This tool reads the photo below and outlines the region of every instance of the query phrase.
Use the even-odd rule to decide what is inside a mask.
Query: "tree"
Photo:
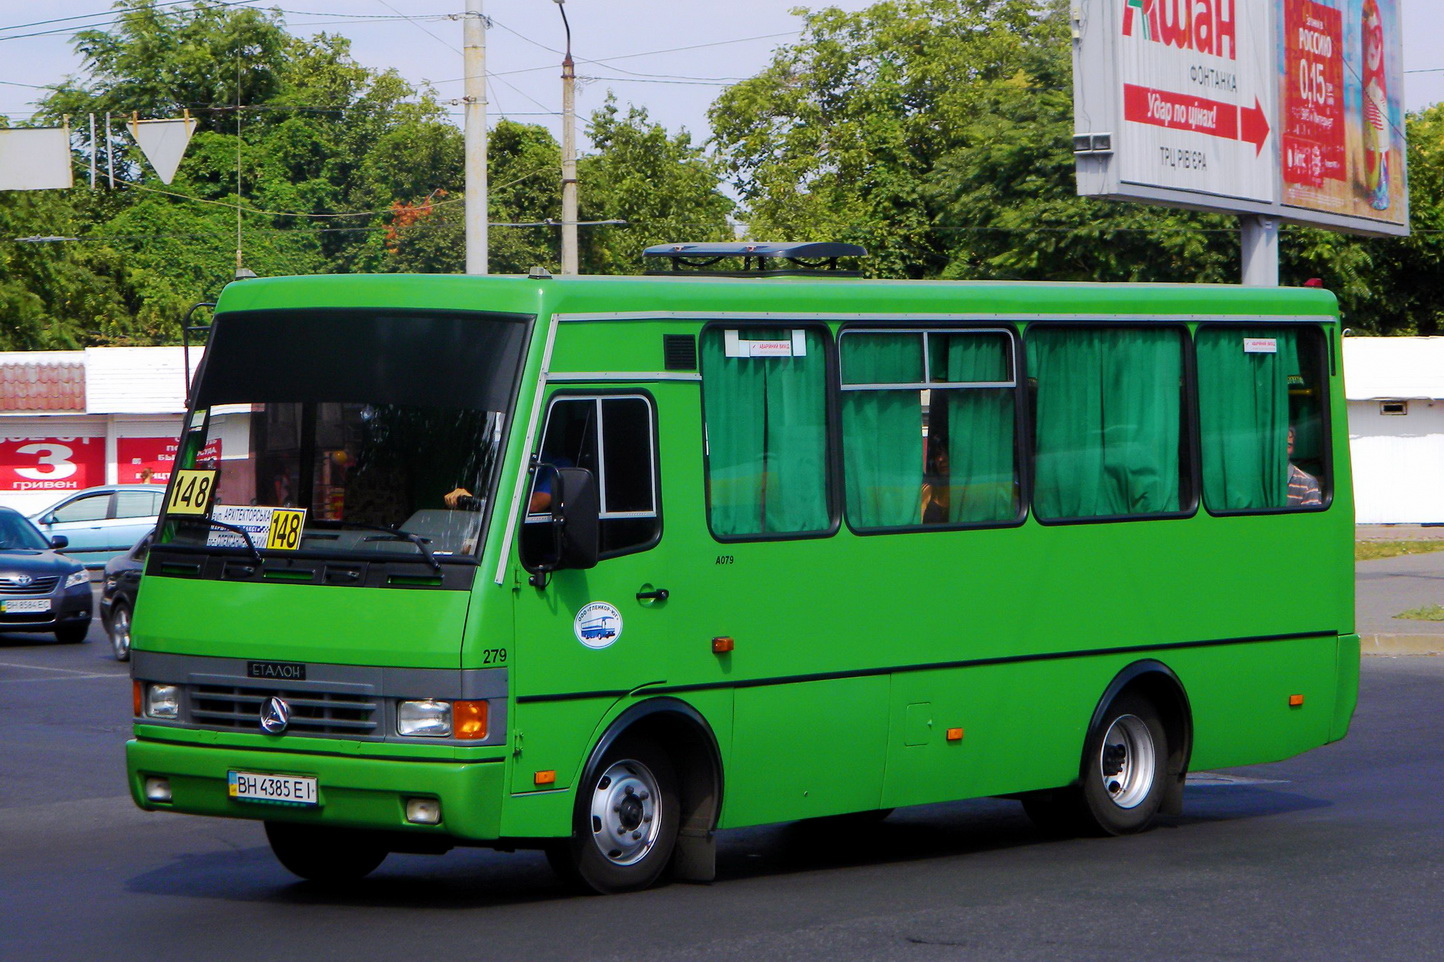
[[[766,71],[723,92],[711,114],[721,152],[749,209],[747,223],[754,237],[852,240],[870,248],[867,270],[877,276],[1090,279],[1224,280],[1236,275],[1236,243],[1221,217],[1108,204],[1075,196],[1071,147],[1071,69],[1065,8],[1055,1],[1043,7],[1032,0],[891,0],[852,14],[833,9],[807,14],[802,41],[779,51]]]
[[[1077,197],[1072,152],[1071,67],[1067,5],[1057,0],[890,0],[853,14],[831,9],[806,14],[802,40],[778,51],[765,71],[723,92],[711,112],[719,151],[747,208],[745,219],[752,236],[769,239],[833,239],[860,242],[874,253],[864,264],[874,276],[1237,282],[1240,275],[1237,219],[1228,216]],[[1281,240],[1281,280],[1287,285],[1320,276],[1340,297],[1348,325],[1367,332],[1434,333],[1444,324],[1444,297],[1435,283],[1444,253],[1444,115],[1444,104],[1409,118],[1409,174],[1414,234],[1408,239],[1370,239],[1303,227],[1286,227]]]
[[[658,243],[731,239],[733,232],[728,219],[735,205],[721,191],[721,166],[693,144],[686,130],[670,136],[664,127],[651,121],[645,108],[630,106],[623,117],[610,95],[604,106],[592,114],[589,133],[597,152],[580,160],[578,168],[581,220],[624,220],[626,225],[582,227],[579,233],[579,256],[584,273],[630,274],[639,272],[644,248]]]

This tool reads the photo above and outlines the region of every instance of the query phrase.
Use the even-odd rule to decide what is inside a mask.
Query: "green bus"
[[[543,849],[564,876],[602,893],[644,888],[661,878],[711,880],[718,829],[812,818],[845,833],[898,807],[983,796],[1015,797],[1047,831],[1128,834],[1182,808],[1186,772],[1279,760],[1344,737],[1356,703],[1360,649],[1353,612],[1352,505],[1336,299],[1325,290],[1183,285],[873,281],[833,269],[846,245],[718,245],[655,248],[662,276],[320,276],[249,280],[226,287],[218,302],[133,624],[134,738],[126,744],[130,792],[143,809],[261,820],[278,860],[305,879],[360,878],[392,852],[441,853],[455,846]]]

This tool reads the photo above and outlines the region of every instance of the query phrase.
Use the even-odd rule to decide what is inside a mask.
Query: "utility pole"
[[[486,274],[488,270],[488,211],[485,49],[485,19],[482,12],[482,0],[466,0],[466,10],[463,23],[464,45],[464,164],[465,178],[464,221],[466,244],[465,268],[467,274]]]
[[[561,270],[562,274],[575,275],[579,273],[578,236],[578,183],[576,173],[575,106],[575,73],[570,44],[571,40],[569,23],[565,13],[565,0],[555,0],[559,7],[566,32],[566,48],[562,68],[563,92]]]

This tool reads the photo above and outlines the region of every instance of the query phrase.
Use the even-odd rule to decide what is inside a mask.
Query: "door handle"
[[[668,599],[670,593],[666,588],[646,591],[640,591],[635,594],[638,601],[653,601],[662,602]]]

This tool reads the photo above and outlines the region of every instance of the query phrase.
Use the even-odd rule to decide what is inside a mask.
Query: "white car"
[[[30,518],[47,537],[64,536],[69,542],[63,553],[90,568],[101,568],[112,558],[128,551],[143,536],[155,526],[165,491],[164,487],[156,485],[108,485],[74,492]]]

